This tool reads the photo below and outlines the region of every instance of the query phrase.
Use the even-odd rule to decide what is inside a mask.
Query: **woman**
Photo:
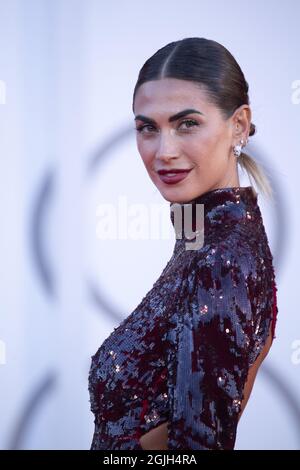
[[[104,342],[92,358],[89,380],[91,409],[95,416],[95,428],[91,449],[141,449],[149,450],[180,449],[234,449],[238,422],[250,395],[258,368],[266,356],[273,341],[277,311],[275,277],[270,250],[254,186],[240,187],[237,163],[246,170],[265,194],[272,194],[269,182],[256,162],[241,150],[255,130],[249,105],[248,85],[239,66],[229,51],[217,42],[201,38],[187,38],[169,44],[157,51],[142,67],[134,90],[133,109],[137,131],[137,146],[149,176],[164,198],[170,202],[170,216],[176,235],[174,251],[158,280],[136,308]],[[192,224],[192,237],[186,234],[186,206],[191,209],[188,222]],[[204,208],[203,219],[197,215],[198,205]],[[191,240],[199,242],[194,247]]]

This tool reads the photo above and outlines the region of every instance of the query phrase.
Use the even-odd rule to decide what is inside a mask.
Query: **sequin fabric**
[[[168,449],[194,450],[233,449],[235,444],[238,418],[243,398],[243,392],[249,369],[262,350],[270,331],[274,337],[277,316],[276,287],[273,260],[256,195],[251,186],[214,189],[188,202],[194,211],[196,204],[204,204],[204,241],[199,249],[186,249],[186,242],[191,240],[182,229],[179,236],[176,224],[176,239],[173,252],[159,278],[134,310],[104,341],[92,357],[88,384],[95,427],[90,450],[142,449],[139,440],[142,435],[167,421]],[[173,206],[170,202],[170,218],[175,229]],[[192,211],[194,229],[196,216]],[[182,210],[185,203],[179,203]]]

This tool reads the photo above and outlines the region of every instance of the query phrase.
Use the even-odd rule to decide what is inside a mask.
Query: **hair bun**
[[[250,125],[250,129],[249,136],[250,136],[254,135],[256,132],[256,127],[254,123],[253,125],[252,121]]]

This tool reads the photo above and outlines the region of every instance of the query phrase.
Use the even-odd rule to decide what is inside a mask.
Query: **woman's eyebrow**
[[[174,115],[169,117],[168,122],[172,122],[181,118],[189,114],[195,113],[203,115],[205,114],[195,109],[186,109],[179,112]],[[150,118],[143,115],[137,115],[134,119],[135,121],[138,120],[156,125],[156,121],[155,120]]]

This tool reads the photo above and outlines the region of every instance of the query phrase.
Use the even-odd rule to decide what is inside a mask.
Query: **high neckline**
[[[257,216],[259,211],[257,201],[258,195],[252,186],[243,187],[239,186],[237,187],[226,187],[213,189],[198,196],[189,201],[182,203],[181,202],[175,203],[170,202],[170,216],[175,232],[177,238],[190,241],[192,238],[188,228],[184,229],[184,225],[183,218],[184,214],[191,213],[191,222],[187,221],[187,227],[191,227],[193,232],[203,229],[204,222],[204,236],[208,236],[216,228],[219,232],[223,232],[224,228],[231,228],[236,222],[244,223],[252,219]],[[203,204],[203,222],[197,225],[196,208],[197,204]],[[181,213],[181,226],[179,222],[180,216]],[[190,205],[191,209],[185,207]],[[173,214],[176,213],[176,218]]]

